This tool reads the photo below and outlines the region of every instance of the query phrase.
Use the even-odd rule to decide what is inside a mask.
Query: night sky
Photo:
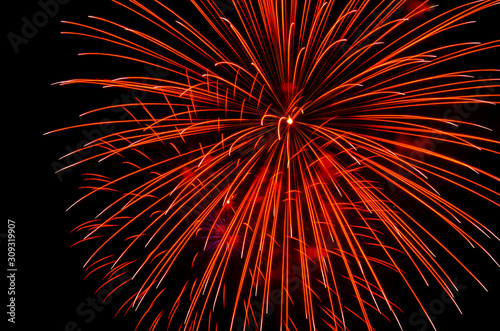
[[[80,123],[79,114],[96,107],[111,104],[122,96],[121,91],[104,91],[97,87],[79,85],[63,87],[50,84],[63,80],[97,75],[104,70],[110,77],[129,74],[118,67],[111,67],[99,58],[78,57],[77,53],[99,49],[91,40],[60,35],[65,28],[61,20],[88,22],[86,15],[100,15],[111,18],[119,17],[125,12],[107,0],[86,0],[58,1],[58,6],[45,7],[50,15],[40,14],[44,3],[56,3],[48,0],[32,1],[25,0],[5,3],[4,16],[4,66],[7,74],[4,78],[3,108],[4,146],[7,150],[2,161],[6,164],[3,175],[7,180],[3,202],[7,212],[0,232],[5,233],[8,218],[16,221],[16,262],[18,267],[16,282],[16,324],[14,330],[29,330],[33,328],[56,331],[71,330],[93,331],[106,330],[133,330],[139,314],[113,318],[123,299],[118,292],[107,305],[94,304],[96,298],[95,289],[100,285],[97,278],[84,279],[82,267],[89,253],[84,246],[70,247],[79,238],[69,232],[77,225],[87,220],[84,215],[65,211],[79,196],[80,174],[86,170],[79,168],[56,175],[53,171],[65,163],[57,159],[73,149],[91,133],[79,131],[45,136],[48,131]],[[486,294],[471,278],[457,271],[457,283],[463,290],[457,299],[465,316],[460,315],[452,304],[441,298],[441,291],[435,288],[421,293],[424,304],[439,312],[436,318],[437,330],[469,330],[492,331],[497,329],[489,323],[497,323],[500,310],[500,270],[478,250],[464,249],[465,259],[490,291]],[[500,38],[500,7],[478,16],[478,24],[457,37],[473,36],[483,40]],[[432,329],[418,313],[418,305],[412,301],[405,308],[407,313],[400,318],[405,331],[421,331]],[[476,215],[500,235],[499,214],[500,209],[482,204]],[[490,109],[486,111],[479,110],[473,114],[472,121],[500,129],[497,116]],[[498,169],[500,159],[487,156],[474,160],[493,172]],[[484,54],[486,61],[500,67],[498,50]],[[500,259],[500,243],[485,240],[487,246]],[[2,258],[6,257],[5,239],[1,238]],[[393,323],[378,330],[397,330]],[[34,29],[26,24],[37,21],[39,26]],[[20,37],[13,46],[12,33]],[[474,210],[475,202],[471,201],[467,210]],[[182,10],[188,18],[192,11]]]

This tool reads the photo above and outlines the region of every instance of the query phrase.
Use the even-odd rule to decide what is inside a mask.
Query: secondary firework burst
[[[116,78],[78,79],[64,81],[59,84],[87,84],[146,92],[151,98],[90,110],[86,115],[126,110],[128,118],[109,121],[117,130],[95,140],[74,153],[92,150],[91,156],[71,166],[97,161],[103,173],[89,174],[80,203],[95,195],[117,195],[92,219],[75,230],[85,232],[82,242],[96,246],[85,265],[90,270],[107,269],[108,276],[126,268],[132,272],[135,289],[119,311],[142,310],[139,326],[177,330],[340,330],[361,324],[368,330],[374,330],[373,319],[380,315],[400,325],[401,314],[386,286],[397,278],[424,312],[414,283],[438,284],[455,302],[450,274],[440,263],[443,255],[482,284],[440,236],[442,230],[491,256],[481,244],[477,235],[498,240],[495,234],[462,207],[447,198],[447,188],[454,187],[498,207],[499,193],[493,187],[500,179],[456,156],[453,150],[497,154],[498,142],[489,137],[489,128],[441,115],[448,105],[480,104],[487,108],[498,103],[499,69],[465,67],[463,58],[499,48],[500,41],[464,41],[441,44],[432,41],[447,39],[450,32],[466,29],[475,13],[492,9],[498,1],[472,1],[445,10],[425,1],[318,1],[234,0],[230,17],[225,15],[214,0],[192,0],[190,4],[200,18],[195,25],[176,13],[163,1],[113,1],[159,32],[155,34],[136,29],[129,24],[92,16],[93,25],[69,22],[70,34],[94,38],[112,44],[116,52],[86,52],[159,68],[170,76],[157,78],[130,75]],[[413,142],[425,139],[444,148],[428,148]],[[477,173],[488,179],[488,185],[475,181]],[[99,124],[89,123],[73,127],[79,128]]]

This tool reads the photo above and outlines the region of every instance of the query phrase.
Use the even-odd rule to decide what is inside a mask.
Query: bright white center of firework
[[[293,122],[293,119],[290,117],[288,117],[287,122],[290,126]]]

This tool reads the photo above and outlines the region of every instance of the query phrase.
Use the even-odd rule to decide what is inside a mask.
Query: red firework
[[[163,326],[176,330],[343,330],[361,324],[368,330],[374,330],[373,316],[383,316],[398,323],[402,313],[391,301],[387,285],[397,278],[424,310],[413,283],[417,279],[440,285],[454,302],[451,278],[436,255],[444,255],[480,282],[439,236],[439,231],[451,232],[466,243],[483,250],[494,261],[472,232],[499,239],[462,207],[445,198],[436,185],[459,188],[498,207],[499,193],[461,171],[482,175],[495,184],[500,179],[452,155],[452,148],[497,154],[498,141],[471,132],[488,129],[459,118],[444,118],[440,110],[447,105],[477,104],[486,106],[498,103],[499,78],[484,78],[486,74],[498,75],[499,69],[454,67],[463,57],[500,47],[500,41],[451,43],[437,46],[429,42],[472,23],[469,18],[496,5],[497,1],[475,1],[439,11],[427,1],[320,1],[234,0],[233,16],[225,16],[214,0],[191,0],[202,22],[195,26],[161,2],[121,1],[116,2],[159,31],[158,37],[104,18],[94,17],[95,25],[66,22],[75,29],[71,34],[97,38],[124,49],[124,53],[90,53],[157,67],[170,74],[165,78],[126,76],[113,79],[79,79],[64,81],[61,85],[81,83],[146,92],[158,99],[138,100],[92,110],[86,114],[124,109],[129,117],[110,121],[118,130],[86,144],[78,153],[92,149],[94,153],[81,162],[99,161],[104,173],[89,175],[83,200],[99,193],[118,194],[94,219],[76,228],[87,232],[82,241],[98,243],[85,266],[92,272],[107,267],[107,282],[125,267],[132,271],[135,290],[119,311],[142,310],[139,325],[153,329]]]

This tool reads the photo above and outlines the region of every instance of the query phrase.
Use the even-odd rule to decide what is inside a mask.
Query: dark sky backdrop
[[[38,2],[25,0],[4,2],[4,16],[3,53],[7,55],[3,63],[7,75],[3,75],[4,90],[2,108],[4,132],[3,145],[7,150],[3,158],[4,167],[3,176],[8,180],[4,192],[3,205],[7,207],[6,217],[16,221],[17,227],[17,330],[29,330],[33,327],[44,330],[61,331],[72,322],[77,323],[82,331],[115,330],[133,330],[135,318],[114,320],[112,316],[124,299],[118,295],[93,318],[87,307],[84,317],[76,311],[94,297],[93,289],[97,284],[95,279],[84,281],[81,267],[89,253],[83,249],[69,247],[76,238],[68,233],[74,226],[87,219],[64,211],[78,196],[79,170],[57,177],[53,172],[53,162],[70,148],[74,148],[82,138],[81,133],[42,136],[44,132],[77,123],[79,114],[94,107],[110,104],[120,95],[114,92],[106,93],[99,89],[79,86],[65,87],[50,86],[56,81],[86,76],[104,69],[96,59],[89,61],[76,56],[78,52],[96,49],[90,41],[59,35],[64,28],[60,20],[85,21],[86,15],[106,15],[112,19],[123,12],[106,0],[96,1],[71,0],[52,9],[54,14],[35,31],[24,31],[32,34],[16,54],[6,35],[11,32],[21,34],[26,19],[30,22],[42,10]],[[487,323],[497,323],[500,310],[500,271],[480,256],[472,267],[491,290],[487,295],[469,278],[459,275],[458,284],[467,287],[458,299],[466,316],[460,316],[450,304],[445,304],[444,311],[435,322],[443,330],[496,330]],[[474,32],[480,39],[499,38],[499,9],[481,16],[481,21]],[[411,303],[412,310],[401,319],[405,330],[418,331],[423,324],[411,325],[408,319],[418,307]],[[498,209],[481,209],[481,215],[491,224],[499,220]],[[425,294],[424,302],[428,303],[440,297],[440,291]],[[476,118],[480,123],[500,127],[490,118],[481,117],[479,113]],[[499,52],[489,52],[489,60],[495,60]],[[498,243],[491,246],[500,258]],[[6,256],[4,242],[2,242],[2,259]],[[484,164],[492,170],[499,165]],[[5,232],[6,218],[0,231]],[[1,288],[3,301],[6,289]],[[497,224],[493,228],[500,229]]]

